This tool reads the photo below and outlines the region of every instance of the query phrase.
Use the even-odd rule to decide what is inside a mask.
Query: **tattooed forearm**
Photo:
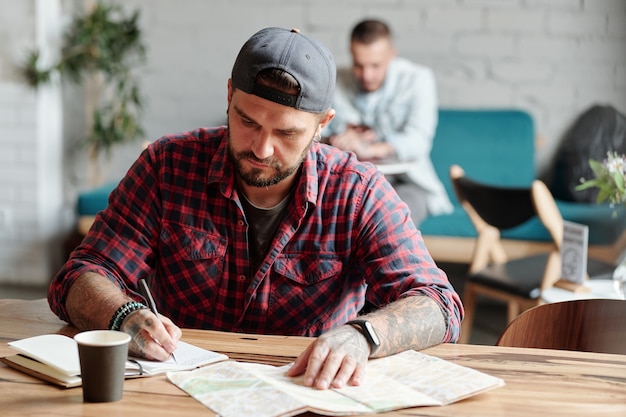
[[[97,329],[103,329],[107,327],[112,316],[120,305],[132,300],[126,296],[117,286],[106,277],[93,273],[86,273],[78,278],[72,285],[68,293],[66,303],[66,307],[72,324],[80,330]]]
[[[373,324],[381,341],[381,345],[375,356],[380,357],[396,353],[408,349],[420,350],[441,343],[445,335],[446,325],[442,311],[435,301],[425,296],[416,296],[399,300],[381,309],[371,313],[366,316]]]

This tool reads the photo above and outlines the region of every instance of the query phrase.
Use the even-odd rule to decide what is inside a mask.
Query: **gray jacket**
[[[430,158],[431,147],[437,124],[438,104],[435,78],[431,70],[402,58],[395,58],[389,65],[384,85],[378,90],[370,93],[361,92],[350,68],[338,69],[337,84],[333,105],[336,115],[324,132],[325,137],[343,132],[349,124],[366,125],[375,130],[379,139],[388,142],[395,148],[398,158],[402,161],[414,161],[414,167],[405,174],[408,179],[426,192],[428,213],[434,215],[452,212],[453,207],[443,186],[435,171]]]

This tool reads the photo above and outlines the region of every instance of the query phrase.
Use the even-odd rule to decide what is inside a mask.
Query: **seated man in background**
[[[343,150],[354,152],[360,160],[393,159],[413,162],[412,168],[405,174],[396,176],[390,179],[398,194],[409,206],[414,221],[418,226],[426,216],[452,212],[452,205],[442,184],[435,171],[430,159],[430,152],[437,124],[438,106],[435,78],[430,69],[396,56],[389,27],[383,22],[376,20],[364,20],[356,25],[351,32],[350,47],[353,63],[351,68],[339,69],[337,77],[337,86],[333,103],[336,115],[324,131],[325,141]]]
[[[290,375],[304,374],[304,384],[321,389],[361,383],[367,359],[458,340],[463,310],[460,300],[443,271],[434,263],[405,205],[379,171],[356,160],[353,155],[319,142],[321,131],[335,114],[331,106],[337,72],[332,55],[325,46],[296,30],[269,28],[257,32],[245,43],[237,57],[227,87],[228,125],[165,136],[147,147],[110,196],[108,207],[98,214],[90,231],[51,283],[47,299],[56,315],[80,329],[109,328],[130,333],[132,355],[165,361],[175,349],[183,327],[260,334],[317,336],[289,370]],[[150,280],[160,317],[151,313],[138,292],[138,281],[143,278]],[[377,309],[352,323],[367,301]]]

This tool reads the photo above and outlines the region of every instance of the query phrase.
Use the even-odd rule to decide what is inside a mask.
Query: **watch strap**
[[[380,345],[380,341],[376,333],[372,324],[368,320],[360,319],[355,319],[344,323],[348,325],[353,325],[357,327],[365,337],[367,341],[370,346],[370,357],[376,352]]]

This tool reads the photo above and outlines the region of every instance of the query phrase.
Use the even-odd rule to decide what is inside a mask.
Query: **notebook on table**
[[[19,340],[7,343],[8,345],[19,353],[0,359],[6,365],[51,383],[65,387],[81,386],[80,369],[80,363],[77,343],[73,338],[58,334],[47,334]],[[201,348],[179,340],[175,354],[176,360],[171,358],[162,362],[128,357],[126,374],[127,378],[156,375],[171,371],[191,370],[208,364],[226,360],[229,356]]]

